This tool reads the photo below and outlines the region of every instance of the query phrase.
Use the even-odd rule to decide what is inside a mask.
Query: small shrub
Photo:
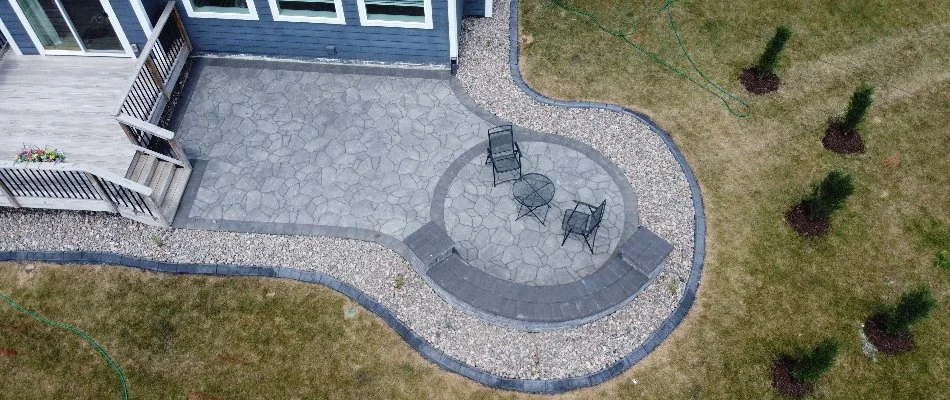
[[[937,253],[934,260],[934,265],[939,268],[950,269],[950,252],[945,250]]]
[[[405,276],[402,274],[398,274],[395,279],[394,287],[398,290],[404,287],[405,283]]]
[[[811,196],[805,200],[808,210],[808,218],[812,220],[823,220],[829,218],[832,214],[843,206],[846,200],[854,191],[854,187],[851,176],[835,170],[829,172],[827,176],[817,185],[813,189]]]
[[[163,237],[159,234],[156,233],[152,238],[153,242],[156,246],[160,248],[164,246],[164,242]]]
[[[892,308],[885,311],[884,331],[889,334],[893,335],[907,331],[910,327],[923,318],[930,314],[936,306],[936,301],[928,288],[924,287],[903,294],[899,302]]]
[[[861,85],[853,94],[847,110],[846,114],[841,122],[842,131],[847,132],[853,132],[857,130],[858,126],[864,119],[869,109],[873,102],[874,87],[866,85]]]
[[[836,342],[830,339],[823,339],[816,347],[811,350],[802,350],[790,369],[790,374],[795,380],[812,383],[814,382],[833,365],[835,359],[838,353],[838,346]]]
[[[767,45],[765,51],[760,57],[756,65],[756,66],[760,73],[767,74],[773,74],[778,62],[780,55],[792,33],[788,27],[783,25],[777,28],[774,35]]]

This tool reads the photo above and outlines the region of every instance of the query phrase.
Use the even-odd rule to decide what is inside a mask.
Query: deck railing
[[[152,189],[146,186],[95,167],[68,163],[28,163],[0,162],[0,203],[10,207],[100,211],[108,211],[147,223],[167,226],[169,223],[151,197]]]
[[[136,146],[138,151],[152,155],[161,160],[169,162],[190,169],[191,165],[185,153],[175,139],[175,134],[172,132],[136,118],[122,114],[116,118],[122,128],[131,142]]]
[[[175,140],[175,133],[156,125],[164,113],[179,77],[193,48],[176,7],[174,1],[168,1],[152,33],[139,56],[135,69],[129,80],[128,88],[115,113],[115,118],[137,151],[154,156],[159,159],[190,170],[191,166],[184,152]]]
[[[0,32],[0,58],[2,58],[9,49],[7,45],[7,40],[2,32]]]
[[[69,163],[17,163],[0,161],[0,206],[113,212],[147,224],[169,226],[175,210],[165,210],[164,206],[177,207],[177,201],[169,201],[164,188],[153,199],[153,189],[140,183],[93,166]],[[114,114],[115,118],[137,151],[136,159],[143,153],[164,161],[175,164],[175,168],[186,168],[190,174],[191,166],[185,154],[175,140],[173,133],[156,125],[163,113],[178,79],[191,52],[192,46],[173,1],[169,1],[139,57],[133,74]],[[130,177],[136,160],[126,174]]]
[[[144,46],[140,55],[136,66],[127,86],[126,94],[122,98],[114,115],[117,117],[124,114],[155,125],[161,116],[182,70],[192,49],[192,45],[173,1],[169,1],[155,26],[152,34]]]

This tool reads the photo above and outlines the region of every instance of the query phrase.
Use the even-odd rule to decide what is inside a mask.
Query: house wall
[[[14,41],[23,53],[29,55],[35,55],[39,53],[19,19],[15,13],[9,1],[4,0],[0,0],[0,18],[12,36],[7,39]]]
[[[139,23],[132,7],[131,0],[110,0],[110,4],[114,11],[121,27],[130,43],[136,44],[141,48],[147,40],[144,31]],[[0,0],[0,18],[11,33],[12,38],[24,54],[31,55],[40,54],[30,37],[27,31],[14,11],[10,2],[6,0]]]
[[[132,0],[109,0],[119,22],[130,44],[136,44],[140,51],[148,39],[136,15],[132,6]],[[94,0],[86,0],[89,1],[96,1]]]
[[[321,57],[398,62],[449,64],[449,52],[447,0],[432,0],[433,29],[395,28],[360,26],[357,0],[342,0],[346,25],[274,21],[268,0],[254,0],[259,20],[242,20],[188,17],[181,0],[177,0],[177,6],[197,52],[236,54],[249,54],[279,57],[317,58]],[[141,50],[147,38],[135,14],[131,0],[109,0],[130,43],[137,44]],[[24,54],[39,54],[32,41],[7,0],[0,0],[0,16]],[[155,24],[167,0],[141,0],[149,19]],[[465,7],[469,0],[459,0],[458,15],[470,15]],[[332,54],[326,46],[336,46],[336,53]]]
[[[447,0],[432,0],[433,29],[416,29],[360,26],[357,0],[342,0],[346,25],[275,21],[267,0],[254,0],[259,20],[240,20],[205,18],[189,18],[180,0],[177,6],[197,52],[204,52],[260,55],[278,57],[318,58],[322,57],[397,62],[449,64],[449,54]],[[327,50],[326,46],[336,46],[335,55]]]
[[[485,0],[460,0],[462,7],[464,16],[483,17],[485,16]]]
[[[144,8],[147,14],[149,19],[153,25],[156,23],[162,12],[168,0],[141,0]],[[180,10],[184,10],[180,8]]]

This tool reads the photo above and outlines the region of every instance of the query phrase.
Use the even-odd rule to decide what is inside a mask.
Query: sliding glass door
[[[35,35],[35,38],[48,54],[118,53],[124,55],[125,50],[111,19],[100,0],[17,0],[23,15]]]
[[[36,37],[45,50],[50,50],[82,51],[72,29],[54,0],[18,0],[21,9]]]

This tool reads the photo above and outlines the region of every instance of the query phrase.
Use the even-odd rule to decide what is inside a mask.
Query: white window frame
[[[74,33],[74,38],[79,46],[80,50],[47,50],[42,44],[35,32],[33,27],[28,20],[16,0],[8,0],[11,6],[34,45],[40,55],[44,56],[51,55],[75,55],[95,57],[128,57],[135,58],[135,54],[132,50],[131,44],[128,39],[109,1],[105,0],[88,0],[91,1],[99,1],[111,24],[118,38],[123,49],[122,51],[88,51],[83,44],[79,44],[80,38]],[[70,29],[75,29],[70,20],[68,22]]]
[[[326,17],[306,16],[295,16],[281,15],[277,2],[279,0],[268,0],[269,5],[274,21],[293,22],[301,22],[345,25],[346,23],[343,10],[342,0],[334,0],[337,16],[333,18]]]
[[[254,0],[246,0],[248,7],[249,13],[247,14],[242,13],[224,12],[195,11],[191,0],[182,0],[188,16],[192,18],[232,19],[235,20],[259,20]]]
[[[12,37],[12,36],[2,20],[0,20],[0,34],[2,34],[6,37],[7,41],[11,48],[15,53],[19,55],[23,55],[23,54],[19,47]]]
[[[374,20],[369,20],[367,16],[365,0],[357,0],[360,20],[360,25],[365,26],[390,27],[401,28],[426,29],[433,29],[433,20],[431,0],[424,0],[424,14],[425,18],[424,22],[410,22],[396,21]]]

